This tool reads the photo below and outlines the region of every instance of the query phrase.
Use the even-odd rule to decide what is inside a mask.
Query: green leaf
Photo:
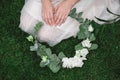
[[[81,18],[83,13],[84,12],[79,12],[78,14],[78,18]]]
[[[61,59],[65,57],[66,57],[63,52],[60,52],[58,55],[59,58]]]
[[[36,48],[34,46],[30,46],[30,51],[36,51]]]
[[[79,18],[76,20],[80,23],[83,23],[84,19],[83,21],[83,18]]]
[[[50,60],[53,61],[59,62],[60,60],[56,54],[53,54],[49,56]]]
[[[35,28],[35,33],[37,33],[42,26],[44,24],[42,22],[38,22],[35,27],[34,30]]]
[[[38,50],[37,51],[37,55],[40,56],[47,56],[46,52],[46,48],[47,49],[45,45],[39,44]]]
[[[84,35],[85,33],[86,38],[90,37],[90,33],[91,34],[88,30],[85,30]]]
[[[77,37],[78,35],[78,39],[84,39],[89,37],[90,35],[90,33],[87,28],[83,25],[82,25],[78,28],[80,28],[80,32],[79,30]]]
[[[85,39],[86,37],[84,33],[78,33],[77,37],[78,35],[78,39]]]
[[[42,56],[42,61],[45,62],[46,62],[48,57],[46,56]]]
[[[29,42],[33,42],[34,40],[33,36],[31,35],[30,35],[27,37],[26,38]]]
[[[78,39],[85,39],[86,37],[84,33],[85,31],[85,29],[80,25],[79,29],[80,27],[80,29],[77,35],[78,37]]]
[[[92,33],[89,38],[90,41],[92,41],[96,40],[96,38],[94,34]]]
[[[52,54],[50,57],[50,64],[47,66],[55,73],[59,71],[61,66],[60,65],[60,60],[57,56],[56,54]]]
[[[44,62],[42,60],[40,63],[40,67],[44,67],[48,65],[49,64],[49,60],[48,60]]]
[[[40,67],[45,67],[45,65],[46,67],[45,62],[40,62]]]
[[[37,54],[39,56],[46,56],[42,50],[40,49],[38,49]]]
[[[87,19],[85,19],[84,24],[85,24],[89,26],[91,22],[91,20]]]
[[[35,43],[34,46],[30,46],[30,51],[37,51],[38,49],[38,45],[39,44]]]
[[[75,17],[76,12],[76,8],[73,8],[70,12],[69,16],[73,18]]]
[[[79,50],[84,48],[83,47],[81,43],[80,43],[75,46],[75,50]]]
[[[52,72],[55,73],[56,73],[60,70],[61,66],[58,64],[51,62],[48,67],[49,67]]]
[[[83,33],[86,39],[87,38],[91,35],[89,34],[91,34],[88,30],[89,25],[88,24],[84,24],[84,22],[80,27],[80,31],[83,31],[80,33]]]
[[[78,32],[84,33],[85,29],[83,25],[80,25],[79,27],[80,31]]]
[[[52,52],[50,48],[47,48],[46,51],[47,56],[51,56],[52,54]]]
[[[90,50],[94,50],[98,48],[98,45],[96,44],[92,44],[90,48],[88,49]]]

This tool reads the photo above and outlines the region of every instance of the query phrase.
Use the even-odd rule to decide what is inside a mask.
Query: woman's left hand
[[[66,19],[69,14],[70,11],[72,7],[72,5],[70,5],[68,1],[63,1],[65,2],[62,2],[55,7],[55,16],[54,14],[55,23],[56,27],[58,25],[59,26],[63,23],[64,23]]]

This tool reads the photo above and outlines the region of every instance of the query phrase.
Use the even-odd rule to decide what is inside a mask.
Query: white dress
[[[42,19],[41,14],[41,0],[26,0],[25,4],[21,12],[20,22],[20,26],[19,27],[24,31],[32,35],[34,35],[34,26],[40,21],[42,21],[44,24],[40,30],[39,29],[38,35],[38,37],[37,35],[39,41],[42,42],[46,42],[51,46],[53,46],[57,44],[63,40],[69,38],[73,36],[74,37],[76,37],[76,35],[79,30],[79,25],[80,25],[77,21],[70,17],[68,17],[64,24],[63,24],[60,26],[50,26],[45,23]],[[74,8],[78,9],[77,10],[77,12],[83,12],[83,13],[82,17],[85,18],[89,18],[87,19],[93,20],[98,23],[101,24],[102,24],[102,23],[96,20],[95,16],[102,19],[109,20],[115,18],[115,16],[111,14],[106,11],[106,8],[108,8],[113,12],[117,14],[120,14],[120,1],[118,0],[80,0],[75,6],[74,4]],[[64,0],[51,0],[53,5],[55,6]]]

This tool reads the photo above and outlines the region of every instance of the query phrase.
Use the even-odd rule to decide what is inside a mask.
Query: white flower
[[[90,32],[93,32],[94,30],[94,28],[90,25],[88,28],[89,33]]]
[[[87,48],[82,48],[84,49],[78,50],[76,52],[75,57],[80,57],[84,60],[88,60],[87,59],[86,57],[89,52]]]
[[[67,57],[62,59],[63,64],[62,67],[65,68],[71,68],[78,67],[82,67],[84,63],[83,62],[82,58],[78,57],[74,56],[76,57],[68,58]]]
[[[91,46],[90,40],[87,38],[88,39],[84,40],[81,42],[83,47],[85,47],[90,48]]]
[[[68,68],[66,67],[70,66],[69,58],[65,57],[67,58],[63,58],[62,61],[63,62],[62,67],[64,68]]]
[[[81,51],[82,50],[77,50],[75,56],[80,57]]]
[[[85,58],[89,52],[88,49],[84,48],[80,51],[80,55]]]

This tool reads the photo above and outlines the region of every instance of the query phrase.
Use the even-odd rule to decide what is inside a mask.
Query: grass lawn
[[[94,28],[95,26],[96,31],[96,35],[97,39],[96,42],[99,46],[98,50],[92,51],[91,51],[87,58],[89,60],[85,61],[85,65],[81,68],[69,69],[62,69],[56,74],[52,73],[48,68],[40,68],[39,65],[40,60],[38,56],[37,56],[35,52],[31,52],[29,51],[29,47],[31,44],[24,38],[29,35],[22,31],[18,28],[19,22],[20,12],[24,4],[24,0],[0,0],[0,80],[120,80],[120,21],[117,22],[113,24],[107,25],[102,25],[102,26],[95,23],[93,23]],[[61,43],[52,48],[52,50],[56,53],[61,51],[62,50],[67,56],[71,56],[75,54],[73,52],[75,47],[71,47],[74,45],[79,42],[73,38],[68,39],[70,40],[65,40]]]

